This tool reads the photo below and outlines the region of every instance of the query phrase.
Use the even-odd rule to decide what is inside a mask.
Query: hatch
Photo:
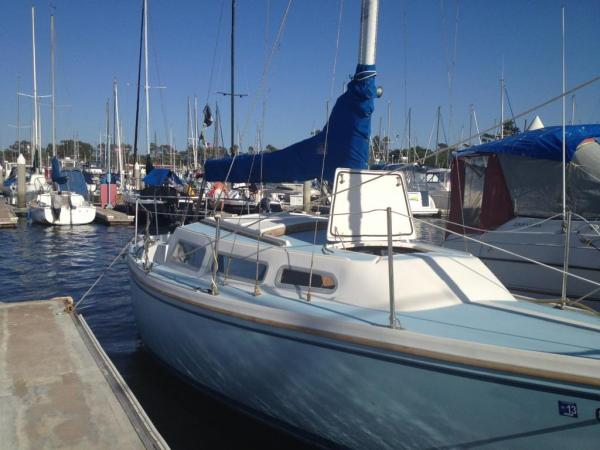
[[[387,241],[388,232],[386,208],[390,207],[392,211],[392,236],[395,241],[415,238],[413,222],[405,187],[405,182],[401,172],[387,172],[371,170],[359,170],[338,168],[335,175],[333,195],[326,240],[330,242],[354,242]]]

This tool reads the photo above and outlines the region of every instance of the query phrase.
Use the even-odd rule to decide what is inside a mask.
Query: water
[[[247,447],[301,449],[309,448],[306,444],[237,412],[199,393],[168,372],[144,351],[136,326],[131,305],[128,271],[124,259],[120,257],[79,307],[100,342],[162,435],[173,449]],[[110,264],[132,237],[133,227],[110,227],[95,225],[72,227],[46,227],[31,225],[21,220],[17,229],[0,229],[0,299],[4,301],[36,300],[69,295],[77,302],[97,278]],[[417,233],[422,239],[439,243],[443,237],[440,232],[416,222]]]
[[[228,408],[196,391],[169,373],[144,351],[136,326],[131,305],[128,272],[124,259],[119,259],[79,308],[102,345],[162,435],[173,449],[248,447],[263,448],[271,447],[301,449],[309,447],[293,438]],[[70,227],[54,227],[30,226],[21,220],[17,229],[0,229],[0,299],[4,301],[38,300],[57,296],[70,295],[77,301],[111,262],[131,238],[133,233],[133,227],[107,227],[100,225]]]

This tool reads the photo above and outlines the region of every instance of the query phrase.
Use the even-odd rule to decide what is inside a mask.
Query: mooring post
[[[138,162],[135,162],[134,167],[134,184],[135,190],[140,190],[140,167]]]
[[[303,208],[304,212],[309,213],[311,212],[311,198],[312,184],[312,180],[308,180],[303,182]]]
[[[26,196],[26,162],[24,157],[21,153],[17,160],[17,204],[18,208],[25,208]]]

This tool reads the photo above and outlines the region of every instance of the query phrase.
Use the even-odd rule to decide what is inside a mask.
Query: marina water
[[[242,447],[301,449],[309,446],[281,432],[277,431],[218,402],[183,383],[144,351],[137,330],[131,305],[128,269],[124,258],[119,258],[78,308],[84,316],[104,348],[166,441],[173,449]],[[74,227],[47,227],[31,225],[21,218],[18,228],[0,230],[0,297],[2,301],[36,300],[69,295],[77,302],[107,268],[133,236],[133,227],[109,227],[94,224]],[[443,238],[438,230],[417,223],[417,233],[422,239],[439,244]]]

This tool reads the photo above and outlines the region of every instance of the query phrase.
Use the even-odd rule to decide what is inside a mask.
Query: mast
[[[411,149],[411,121],[412,109],[413,108],[409,107],[408,112],[408,154],[410,157]],[[416,158],[413,154],[413,159],[415,162]]]
[[[389,139],[391,123],[391,101],[388,101],[387,108],[387,120],[386,141],[386,163],[390,162],[389,161]]]
[[[149,87],[148,64],[148,41],[147,30],[148,26],[147,21],[147,8],[148,10],[147,0],[144,0],[144,27],[143,25],[144,33],[144,54],[145,76],[145,92],[146,114],[146,135],[147,151],[147,155],[150,155],[150,126],[149,103]]]
[[[110,127],[110,102],[107,98],[106,105],[106,148],[105,146],[106,153],[107,175],[107,186],[108,196],[107,201],[106,208],[112,208],[111,199],[111,182],[112,184],[111,175],[111,156]]]
[[[17,144],[18,154],[17,156],[21,154],[21,148],[20,129],[20,97],[19,93],[20,81],[20,77],[17,77]]]
[[[138,152],[138,128],[139,121],[140,91],[142,52],[143,30],[144,32],[145,20],[144,18],[145,14],[145,0],[142,4],[142,9],[140,33],[140,42],[138,64],[138,72],[136,88],[136,107],[135,122],[134,137],[133,154],[133,158],[134,168],[138,164],[138,160],[137,156]]]
[[[173,141],[173,133],[172,126],[169,130],[169,140],[170,160],[170,164],[172,168],[172,170],[175,170],[174,158]]]
[[[566,87],[565,62],[565,7],[563,6],[561,10],[562,32],[562,43],[561,47],[562,57],[562,209],[563,221],[566,221],[566,177],[566,117],[565,119],[566,111],[565,95]]]
[[[236,0],[232,0],[231,7],[231,76],[231,84],[230,89],[231,97],[230,102],[231,100],[231,157],[235,156],[237,152],[234,147],[235,131],[235,18]]]
[[[437,117],[436,136],[436,140],[435,161],[435,166],[438,167],[438,162],[439,162],[438,158],[439,152],[439,131],[440,127],[441,111],[441,105],[438,105],[437,110]]]
[[[194,160],[193,167],[195,171],[198,167],[198,99],[196,95],[194,97],[193,124],[193,152]]]
[[[38,120],[39,122],[38,111],[37,79],[36,62],[36,50],[35,27],[35,6],[31,6],[32,30],[32,48],[33,70],[33,101],[34,105],[33,109],[34,111],[33,138],[32,147],[33,145],[32,161],[35,166],[36,155],[38,155],[38,151],[39,141],[38,142],[39,135]],[[39,163],[41,166],[41,155],[39,155]],[[37,167],[35,171],[39,172],[39,167]]]
[[[56,156],[56,136],[55,113],[55,109],[56,105],[55,98],[55,46],[56,44],[55,39],[54,16],[52,13],[51,18],[51,24],[50,28],[51,32],[51,74],[52,104],[51,102],[52,110],[51,112],[52,116],[52,157]]]
[[[123,161],[121,143],[121,135],[119,114],[118,91],[118,83],[115,77],[113,84],[114,90],[114,112],[115,130],[114,130],[116,142],[116,146],[118,166],[117,169],[122,178],[123,172]]]
[[[502,69],[502,75],[500,81],[500,92],[501,110],[500,131],[500,138],[503,139],[504,137],[504,66]]]
[[[379,0],[362,0],[360,21],[361,25],[359,47],[358,63],[362,65],[374,65],[376,56],[377,24],[378,26],[378,12]]]

